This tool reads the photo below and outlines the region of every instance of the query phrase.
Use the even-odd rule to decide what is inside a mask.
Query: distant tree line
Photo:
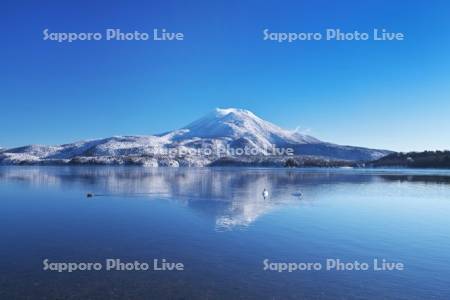
[[[397,167],[420,168],[450,168],[450,151],[424,151],[422,152],[406,152],[408,153],[401,152],[393,153],[372,162],[368,165],[375,167]]]

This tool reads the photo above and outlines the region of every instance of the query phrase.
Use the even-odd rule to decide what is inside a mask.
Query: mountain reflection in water
[[[389,181],[450,184],[450,174],[440,171],[436,174],[428,170],[421,170],[416,174],[409,170],[369,170],[317,169],[271,169],[267,173],[267,169],[235,168],[154,168],[130,167],[0,167],[0,181],[17,181],[34,186],[46,185],[66,189],[75,189],[91,193],[96,196],[129,198],[134,197],[145,197],[151,199],[164,199],[177,201],[190,208],[214,215],[216,230],[229,230],[237,227],[242,228],[250,225],[261,216],[284,205],[313,205],[322,191],[326,190],[326,186],[340,184],[360,184],[381,181]],[[270,196],[266,199],[261,195],[264,189],[268,190]],[[87,194],[80,193],[81,198]]]
[[[229,168],[64,167],[0,166],[0,222],[2,247],[0,247],[0,299],[327,299],[450,299],[450,217],[450,172],[445,170]],[[156,258],[185,264],[184,272],[84,272],[63,273],[42,271],[43,258],[56,262],[103,262],[108,258],[118,258],[124,261],[140,261],[151,262]],[[263,262],[266,258],[273,262],[324,262],[330,258],[337,258],[346,262],[372,262],[374,258],[403,263],[406,270],[395,272],[357,272],[325,271],[278,272],[263,270]],[[265,188],[270,195],[264,199],[262,193]]]

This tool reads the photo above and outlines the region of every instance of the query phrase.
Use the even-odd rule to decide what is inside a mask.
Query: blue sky
[[[9,1],[3,2],[0,21],[2,30],[0,97],[0,146],[10,147],[33,143],[56,144],[82,139],[107,137],[112,135],[153,134],[181,127],[217,107],[236,107],[249,109],[261,117],[286,128],[297,128],[323,140],[344,144],[405,151],[450,148],[450,5],[443,1],[370,1],[363,1],[282,1],[195,1],[141,1],[81,1],[77,3],[62,1]],[[132,41],[126,42],[99,41],[64,43],[44,41],[42,31],[46,28],[53,32],[103,32],[107,28],[119,28],[123,31],[152,31],[154,27],[185,33],[185,40],[177,42]],[[362,41],[307,41],[288,44],[264,41],[262,31],[265,27],[275,32],[322,32],[327,28],[340,28],[345,31],[371,32],[374,27],[405,33],[407,40],[391,42]]]

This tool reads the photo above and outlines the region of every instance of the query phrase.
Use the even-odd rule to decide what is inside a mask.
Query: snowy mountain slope
[[[348,146],[342,146],[324,142],[310,136],[283,129],[258,117],[248,110],[230,108],[216,110],[178,130],[171,131],[163,134],[151,136],[117,136],[109,138],[77,142],[69,144],[54,146],[32,145],[0,151],[0,163],[8,164],[135,164],[153,166],[207,166],[220,158],[241,155],[233,149],[252,149],[251,155],[256,157],[272,155],[271,148],[291,148],[296,156],[318,156],[326,159],[349,160],[371,160],[379,158],[390,153],[390,151]],[[286,158],[278,157],[272,160],[281,165]],[[249,160],[248,153],[245,153],[245,161]]]
[[[217,109],[200,119],[184,127],[185,133],[176,138],[190,138],[195,137],[208,138],[227,137],[235,140],[241,138],[247,138],[258,144],[265,145],[276,144],[281,142],[288,143],[316,143],[320,141],[312,137],[285,130],[277,126],[258,117],[248,110],[231,108],[229,109]]]

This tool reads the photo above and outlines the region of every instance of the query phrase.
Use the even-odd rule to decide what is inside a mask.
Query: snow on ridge
[[[262,119],[254,114],[250,111],[244,109],[228,108],[217,108],[217,109],[203,117],[189,124],[183,128],[187,131],[184,135],[179,136],[178,139],[195,137],[204,138],[222,138],[227,137],[235,139],[244,138],[250,140],[256,144],[262,146],[267,147],[272,144],[285,143],[316,143],[321,141],[314,138],[295,132],[283,129],[276,125]]]

